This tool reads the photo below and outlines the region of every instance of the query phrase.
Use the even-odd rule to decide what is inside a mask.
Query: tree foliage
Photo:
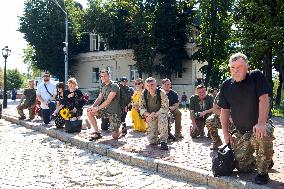
[[[7,90],[18,89],[22,87],[23,87],[24,82],[25,78],[24,75],[19,72],[18,69],[12,69],[10,70],[11,69],[7,70]]]
[[[283,53],[284,35],[284,2],[280,0],[266,0],[262,1],[246,0],[237,0],[236,3],[234,19],[236,24],[238,37],[242,50],[249,56],[250,62],[250,66],[253,68],[260,68],[264,73],[272,88],[273,85],[272,78],[272,69],[273,59],[276,57],[281,58]]]
[[[47,70],[58,77],[61,81],[64,77],[64,57],[63,50],[65,38],[65,16],[61,9],[55,4],[53,0],[26,0],[24,4],[24,13],[22,17],[20,17],[20,26],[19,31],[23,33],[26,41],[31,45],[35,52],[32,57],[34,66],[41,70]],[[69,36],[68,34],[69,40],[69,56],[79,52],[78,45],[80,40],[81,22],[84,14],[80,8],[81,7],[75,7],[75,3],[71,0],[66,0],[66,10],[68,14],[69,20]],[[64,8],[65,7],[63,1],[59,1],[60,5]],[[71,56],[69,66],[72,67],[72,56]]]
[[[172,0],[168,1],[156,0],[145,1],[141,0],[121,1],[109,1],[101,6],[100,6],[102,2],[97,0],[90,1],[90,8],[87,15],[89,21],[93,20],[95,22],[88,22],[89,30],[93,30],[104,38],[107,42],[109,49],[124,49],[133,48],[135,59],[140,73],[145,72],[152,76],[152,71],[156,71],[163,76],[171,77],[171,74],[177,71],[182,71],[182,61],[189,58],[185,50],[185,45],[187,41],[187,28],[190,15],[189,8],[193,8],[193,1],[178,1]],[[158,56],[161,56],[161,62],[154,67],[154,61]]]
[[[222,75],[219,68],[228,58],[229,54],[230,40],[231,35],[232,19],[231,12],[233,0],[203,0],[199,2],[199,13],[201,25],[200,26],[200,34],[197,42],[199,46],[199,50],[194,54],[194,58],[202,62],[206,62],[209,64],[203,68],[203,73],[206,73],[205,84],[206,86],[210,85],[216,87],[221,83],[215,82],[217,77],[219,81],[222,80]]]
[[[144,73],[146,73],[151,76],[152,76],[154,68],[154,60],[157,54],[156,47],[156,42],[153,30],[153,25],[155,17],[155,11],[157,4],[155,1],[147,1],[145,2],[141,1],[137,1],[138,10],[134,16],[133,19],[131,34],[132,36],[132,41],[131,45],[134,51],[134,59],[138,68],[140,76]]]
[[[171,78],[172,73],[179,72],[183,72],[183,61],[189,59],[188,55],[186,51],[185,46],[188,41],[187,34],[187,25],[191,25],[189,18],[193,6],[185,1],[181,1],[179,5],[176,0],[158,0],[158,4],[157,9],[155,14],[155,18],[153,27],[156,43],[157,53],[162,56],[160,64],[156,67],[156,71],[165,77]]]
[[[89,31],[93,31],[103,37],[106,41],[109,49],[130,49],[130,44],[131,38],[130,34],[132,19],[133,15],[136,10],[135,4],[135,0],[109,1],[103,3],[99,0],[90,0],[89,2],[90,6],[87,10],[87,28]]]
[[[0,66],[0,88],[3,89],[4,87],[4,73],[2,68]]]
[[[23,60],[24,64],[26,64],[28,68],[28,72],[27,77],[30,78],[35,78],[36,76],[40,76],[41,71],[38,69],[37,68],[36,63],[34,59],[35,54],[35,50],[31,47],[33,46],[27,45],[28,46],[24,49],[23,50],[24,54],[23,56]]]

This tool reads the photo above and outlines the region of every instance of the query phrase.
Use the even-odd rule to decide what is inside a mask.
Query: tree
[[[155,18],[153,26],[154,35],[155,35],[157,54],[160,54],[162,56],[160,64],[156,67],[156,71],[162,76],[166,77],[171,78],[172,73],[179,72],[183,72],[183,61],[189,59],[189,58],[185,49],[185,46],[188,41],[186,29],[187,29],[187,25],[191,24],[188,19],[191,12],[182,8],[194,7],[189,3],[182,1],[180,1],[182,7],[179,13],[179,4],[174,0],[158,0],[157,9],[155,13]]]
[[[237,31],[238,36],[242,50],[249,56],[250,62],[251,67],[256,68],[260,68],[263,72],[269,83],[272,89],[273,86],[272,77],[272,71],[273,61],[274,57],[280,57],[282,49],[283,49],[284,37],[283,23],[284,19],[284,2],[279,0],[266,0],[262,1],[246,0],[237,0],[236,3],[234,19],[236,23]]]
[[[142,77],[142,73],[146,73],[150,76],[152,76],[154,68],[154,60],[156,56],[156,42],[155,37],[153,31],[153,26],[155,15],[156,3],[153,1],[137,1],[137,5],[138,9],[137,13],[133,17],[132,27],[131,34],[132,36],[131,41],[131,45],[134,51],[134,60],[136,61],[136,65],[138,69],[140,77]]]
[[[233,0],[203,0],[199,2],[199,13],[201,25],[200,26],[201,30],[197,42],[200,46],[198,51],[194,54],[193,58],[199,61],[205,62],[205,61],[209,64],[202,69],[207,71],[205,71],[206,76],[204,85],[208,86],[209,84],[214,86],[212,87],[217,87],[220,83],[215,80],[217,78],[221,81],[220,71],[219,67],[225,62],[227,62],[229,54],[229,43],[232,24],[232,19],[231,12]]]
[[[24,49],[23,48],[24,53],[23,58],[24,65],[25,63],[28,67],[28,73],[27,77],[29,78],[33,78],[37,76],[40,76],[40,72],[41,73],[39,69],[37,69],[35,59],[34,61],[35,51],[32,47],[33,46],[27,45],[28,46]]]
[[[120,49],[130,49],[130,32],[132,20],[133,15],[136,10],[135,4],[135,0],[119,1],[107,1],[103,3],[99,0],[89,0],[90,7],[87,11],[87,19],[88,17],[87,26],[89,31],[93,31],[103,37],[106,41],[109,49],[117,50]]]
[[[4,73],[1,67],[0,68],[0,88],[3,89],[4,87]]]
[[[13,69],[11,70],[7,70],[7,90],[18,89],[22,87],[24,87],[24,82],[25,78],[23,74],[21,74],[17,69]]]
[[[35,65],[35,67],[41,70],[47,70],[54,75],[56,75],[59,79],[63,80],[64,76],[64,57],[63,50],[64,44],[62,43],[65,38],[65,25],[64,14],[56,4],[52,0],[47,1],[43,0],[26,0],[24,4],[24,13],[22,17],[20,17],[20,26],[19,31],[23,33],[26,40],[33,48],[35,52],[33,57],[33,61]],[[79,43],[81,35],[81,21],[84,15],[83,9],[82,11],[79,5],[77,8],[73,0],[66,0],[66,10],[68,14],[69,20],[69,45],[69,67],[73,66],[72,65],[72,56],[79,52],[77,46]],[[63,1],[59,1],[62,7],[65,7]]]

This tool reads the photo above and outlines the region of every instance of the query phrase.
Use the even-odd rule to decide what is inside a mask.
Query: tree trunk
[[[273,88],[272,73],[272,51],[271,46],[264,55],[263,60],[263,72],[271,88],[272,90]],[[272,99],[272,96],[271,97]]]
[[[204,84],[207,88],[212,74],[213,62],[213,60],[211,59],[209,59],[208,62],[206,74],[206,76]]]
[[[282,87],[284,90],[283,78],[284,80],[284,74],[283,76],[284,72],[284,65],[282,64],[280,65],[279,78],[279,84],[277,90],[277,92],[275,100],[275,106],[279,106],[281,102],[281,97]]]

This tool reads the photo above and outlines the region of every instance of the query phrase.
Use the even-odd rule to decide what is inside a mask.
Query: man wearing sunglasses
[[[127,115],[128,110],[132,108],[130,108],[131,104],[131,98],[134,92],[133,88],[128,86],[128,79],[126,77],[122,77],[120,81],[119,88],[120,86],[120,103],[122,111],[121,110],[121,114],[122,132],[123,130],[122,135],[124,135],[124,137],[127,133],[126,124],[125,120]]]
[[[38,87],[36,92],[37,98],[40,102],[41,103],[42,117],[45,124],[49,124],[52,114],[54,111],[56,107],[54,102],[56,94],[57,94],[56,87],[53,83],[50,82],[50,75],[47,71],[43,76],[43,83],[41,83]]]

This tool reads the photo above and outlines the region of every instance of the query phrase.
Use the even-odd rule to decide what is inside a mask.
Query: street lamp
[[[3,100],[3,108],[7,108],[7,83],[6,79],[7,81],[6,74],[6,65],[7,59],[10,54],[11,50],[7,48],[9,47],[7,46],[5,46],[2,50],[2,54],[5,60],[4,69],[4,85]]]
[[[57,0],[53,0],[56,5],[60,8],[65,15],[65,42],[62,42],[65,44],[65,48],[64,46],[63,51],[65,56],[64,60],[65,64],[65,83],[67,83],[68,77],[68,18],[67,11],[62,8],[60,4],[59,4]]]

